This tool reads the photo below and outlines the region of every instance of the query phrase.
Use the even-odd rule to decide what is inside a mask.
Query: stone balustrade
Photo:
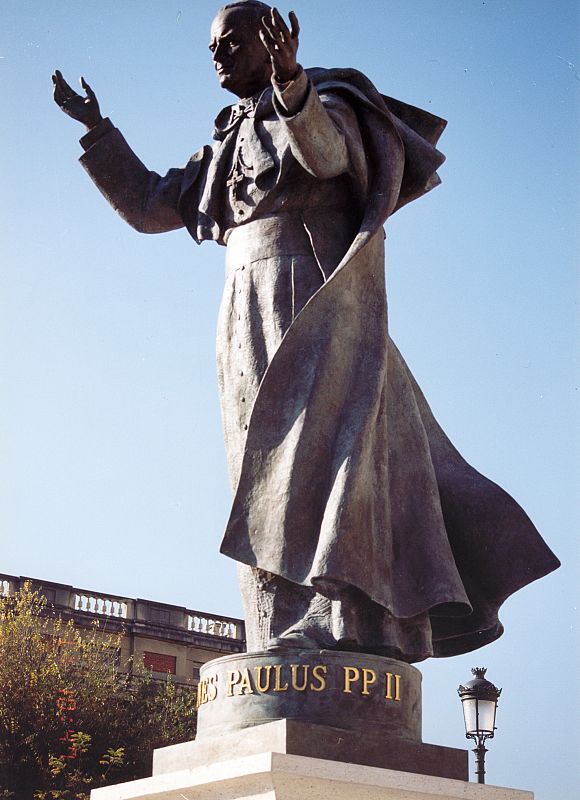
[[[91,594],[83,594],[75,593],[74,598],[74,610],[126,619],[128,615],[128,604],[122,600],[108,596],[104,596]]]
[[[196,613],[188,613],[188,630],[200,633],[234,639],[244,639],[244,635],[243,628],[240,636],[239,625],[240,621],[227,618],[212,618]]]
[[[212,637],[216,640],[229,640],[241,644],[245,641],[245,632],[244,623],[241,619],[210,615],[206,613],[172,605],[144,600],[121,597],[27,577],[7,575],[0,573],[0,596],[7,596],[17,591],[27,581],[46,598],[51,607],[60,612],[71,612],[77,619],[84,617],[104,618],[122,623],[180,630],[186,633]]]

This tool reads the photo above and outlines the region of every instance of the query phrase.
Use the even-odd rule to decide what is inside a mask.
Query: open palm
[[[84,124],[89,129],[95,126],[102,119],[97,98],[91,87],[87,84],[83,77],[80,78],[80,83],[87,96],[79,95],[65,80],[60,71],[56,70],[52,76],[53,88],[53,98],[62,111],[72,118]]]

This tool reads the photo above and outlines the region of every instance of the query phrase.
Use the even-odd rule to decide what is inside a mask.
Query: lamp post
[[[499,689],[485,678],[486,668],[476,667],[471,670],[475,678],[464,685],[459,685],[458,692],[462,704],[466,733],[466,738],[472,739],[477,743],[473,751],[476,757],[476,771],[478,783],[485,784],[485,754],[488,750],[485,746],[485,741],[494,737],[496,712],[501,689]]]

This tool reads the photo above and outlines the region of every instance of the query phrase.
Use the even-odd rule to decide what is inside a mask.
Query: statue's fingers
[[[277,54],[276,47],[273,37],[269,36],[264,30],[260,30],[259,34],[261,41],[271,58],[276,58]]]
[[[52,75],[52,79],[54,90],[54,96],[56,100],[62,93],[62,82],[61,84],[62,78],[58,70]]]
[[[68,83],[67,83],[62,74],[59,70],[56,70],[55,73],[59,87],[63,93],[63,94],[68,95],[72,95],[77,94]]]
[[[279,11],[274,7],[271,12],[271,16],[273,25],[278,29],[280,36],[281,34],[284,39],[290,35],[290,31]]]
[[[271,21],[266,17],[262,17],[262,27],[261,32],[263,32],[266,37],[274,43],[279,42],[279,37],[276,32],[275,28],[272,25]]]
[[[293,38],[298,39],[299,34],[300,30],[300,27],[297,16],[294,11],[289,11],[289,18],[291,25],[291,34]]]
[[[279,37],[274,36],[273,34],[267,31],[262,31],[262,42],[268,51],[270,56],[277,59],[283,46]]]
[[[59,78],[55,75],[52,76],[53,88],[53,97],[56,103],[60,105],[65,101],[66,95],[62,88],[62,86],[58,79]]]
[[[86,81],[82,75],[80,78],[80,84],[84,91],[85,91],[88,98],[96,102],[96,96],[94,92],[90,86]]]

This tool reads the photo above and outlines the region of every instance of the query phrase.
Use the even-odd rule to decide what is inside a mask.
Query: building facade
[[[122,597],[34,578],[0,574],[0,595],[10,595],[17,591],[27,582],[47,600],[47,613],[61,617],[65,622],[71,619],[80,627],[93,628],[95,620],[99,622],[99,629],[106,633],[121,633],[121,649],[119,661],[121,668],[132,658],[136,661],[142,659],[145,666],[152,670],[154,677],[162,679],[169,673],[178,685],[197,685],[201,665],[217,657],[245,651],[245,632],[243,620],[215,615],[155,601]]]

